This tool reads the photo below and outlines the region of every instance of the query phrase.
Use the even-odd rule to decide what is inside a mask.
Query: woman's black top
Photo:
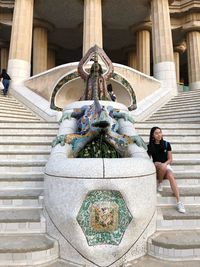
[[[7,80],[11,80],[10,76],[6,73],[2,73],[0,76],[0,78],[7,79]]]
[[[172,151],[170,143],[164,140],[163,139],[163,143],[157,144],[153,144],[153,146],[150,152],[149,145],[148,146],[148,154],[152,156],[153,162],[159,162],[163,163],[167,161],[168,159],[168,151]]]

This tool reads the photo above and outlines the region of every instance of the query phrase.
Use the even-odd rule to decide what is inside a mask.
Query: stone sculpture
[[[106,82],[113,69],[101,49],[95,46],[79,64],[79,73],[86,82],[86,88],[81,100],[66,106],[63,111],[58,135],[53,142],[53,148],[45,170],[45,180],[44,184],[45,190],[45,216],[48,222],[48,234],[54,237],[59,241],[61,257],[68,262],[73,262],[74,266],[99,267],[107,266],[118,267],[145,254],[148,237],[152,235],[155,230],[156,222],[156,188],[155,167],[145,151],[145,142],[138,136],[134,126],[134,121],[127,107],[121,103],[110,101],[107,92]],[[102,71],[101,65],[98,61],[99,54],[107,69]],[[113,153],[98,153],[100,148],[101,151],[108,149]],[[92,58],[94,62],[88,66],[87,61]]]
[[[120,134],[118,120],[121,119],[134,123],[133,118],[127,114],[114,109],[111,105],[106,107],[100,104],[99,100],[108,100],[110,96],[107,91],[106,80],[113,72],[112,64],[105,54],[102,49],[101,49],[96,46],[90,49],[84,58],[80,62],[78,69],[82,78],[87,79],[87,84],[85,92],[81,99],[87,100],[91,99],[95,101],[90,105],[85,105],[79,110],[75,110],[71,113],[65,113],[62,118],[61,122],[66,119],[75,118],[77,121],[78,131],[72,134],[61,135],[56,137],[52,144],[53,147],[60,143],[62,146],[66,143],[72,145],[73,156],[76,158],[80,150],[84,148],[86,144],[90,142],[98,136],[103,135],[105,141],[112,145],[120,155],[124,157],[127,156],[127,147],[135,142],[139,146],[143,146],[146,150],[146,145],[139,135],[132,135]],[[101,65],[98,62],[98,53],[100,53],[106,61],[108,66],[108,70],[104,76]],[[84,70],[83,66],[93,55],[94,61],[91,67],[89,76]]]

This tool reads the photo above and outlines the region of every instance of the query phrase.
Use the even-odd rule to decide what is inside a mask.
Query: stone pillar
[[[90,48],[96,44],[97,45],[102,48],[102,1],[100,0],[84,0],[84,16],[83,35],[83,57],[85,54],[89,49]]]
[[[128,66],[132,68],[137,69],[137,57],[136,52],[137,51],[133,50],[129,52],[128,55]]]
[[[56,53],[55,49],[51,48],[48,48],[47,59],[47,69],[50,69],[55,67],[56,65]]]
[[[181,83],[180,82],[180,55],[185,52],[186,48],[186,44],[184,41],[183,43],[179,45],[174,47],[174,59],[176,72],[176,76],[177,84]]]
[[[178,51],[174,51],[174,58],[176,73],[176,80],[179,85],[180,82],[180,55]]]
[[[137,47],[136,45],[137,53],[137,69],[142,72],[148,75],[150,75],[150,32],[147,30],[141,30],[137,32]]]
[[[200,31],[191,31],[187,33],[187,46],[188,64],[189,84],[190,90],[200,89]]]
[[[8,43],[6,42],[0,41],[0,70],[5,69],[7,69],[8,65],[8,58],[9,54]]]
[[[34,0],[15,0],[15,3],[13,17],[11,37],[10,46],[8,66],[8,72],[12,79],[12,82],[14,82],[28,78],[30,75],[30,68],[32,40],[33,13]]]
[[[173,53],[172,36],[170,20],[169,9],[169,5],[168,0],[151,0],[152,26],[152,33],[153,51],[154,71],[154,75],[158,80],[162,81],[162,86],[165,88],[172,89],[173,94],[177,94],[176,76],[174,58]]]
[[[43,27],[37,26],[35,28],[34,26],[33,41],[33,75],[35,75],[42,72],[47,70],[47,44],[48,46],[47,39],[47,29]]]

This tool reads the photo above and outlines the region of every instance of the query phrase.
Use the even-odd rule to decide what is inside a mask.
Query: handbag
[[[0,89],[3,90],[4,88],[4,86],[1,80],[0,83]]]

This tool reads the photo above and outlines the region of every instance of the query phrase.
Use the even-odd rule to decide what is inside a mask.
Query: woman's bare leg
[[[178,203],[180,200],[180,196],[178,187],[175,179],[173,173],[169,170],[167,170],[166,174],[166,178],[169,180],[171,188],[177,200]]]
[[[163,180],[166,174],[167,170],[167,168],[161,164],[156,162],[155,163],[156,170],[158,182],[161,183],[162,183]]]

